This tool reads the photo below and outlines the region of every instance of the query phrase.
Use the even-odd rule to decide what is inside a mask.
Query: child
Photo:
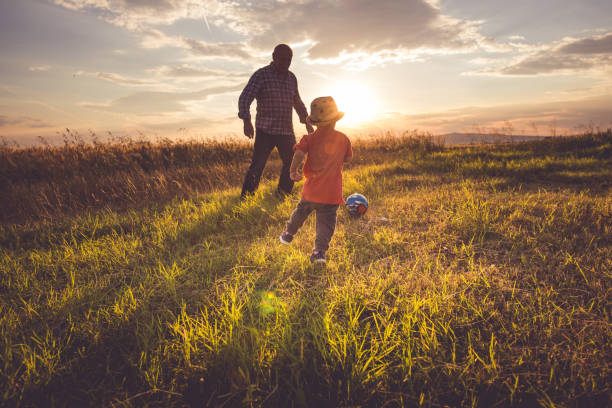
[[[316,211],[316,231],[315,248],[309,260],[313,263],[326,263],[325,253],[327,250],[335,228],[337,208],[344,203],[342,196],[342,165],[352,159],[352,150],[350,141],[346,135],[334,129],[336,122],[344,116],[344,112],[339,112],[335,102],[331,96],[315,98],[311,104],[311,113],[306,122],[317,127],[314,133],[303,136],[301,140],[294,148],[294,154],[290,169],[290,178],[295,181],[299,181],[302,177],[298,171],[305,157],[306,161],[303,170],[306,180],[304,184],[300,201],[287,223],[286,231],[280,235],[280,242],[287,245],[292,241],[294,236],[312,211]]]

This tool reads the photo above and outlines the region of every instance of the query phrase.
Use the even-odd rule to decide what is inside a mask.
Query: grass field
[[[268,179],[253,198],[240,204],[237,197],[250,152],[246,144],[184,144],[68,145],[63,148],[0,149],[2,206],[0,243],[0,406],[51,406],[380,407],[532,407],[602,407],[611,406],[612,362],[611,292],[612,286],[612,135],[611,131],[519,144],[444,149],[416,134],[356,143],[355,160],[344,172],[344,196],[357,191],[369,197],[370,209],[362,219],[352,219],[341,209],[326,268],[312,267],[308,260],[314,241],[314,223],[311,217],[288,248],[277,241],[301,191],[283,201],[272,195],[276,182]],[[280,165],[274,158],[265,176],[272,178]]]

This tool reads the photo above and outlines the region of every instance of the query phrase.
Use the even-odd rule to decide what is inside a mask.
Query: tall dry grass
[[[46,145],[24,148],[0,144],[0,224],[17,224],[32,220],[47,219],[63,215],[74,215],[84,210],[105,208],[118,209],[140,206],[149,203],[234,187],[241,185],[252,155],[252,144],[247,141],[178,141],[162,140],[155,143],[126,139],[87,143],[77,135],[71,133],[65,138],[63,146],[55,147]],[[385,154],[393,151],[414,156],[441,148],[430,135],[413,132],[399,135],[386,134],[356,141],[354,148],[358,160],[351,166],[383,162]],[[277,178],[281,165],[278,155],[274,150],[262,178]]]

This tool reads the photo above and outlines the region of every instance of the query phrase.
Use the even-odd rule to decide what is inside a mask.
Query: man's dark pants
[[[268,158],[275,146],[278,150],[282,163],[282,167],[278,184],[278,192],[281,194],[287,194],[291,193],[294,183],[290,178],[290,167],[293,156],[293,148],[295,144],[295,135],[274,135],[258,129],[256,131],[252,161],[245,178],[242,190],[241,197],[254,193],[259,184],[261,176]]]
[[[325,204],[312,202],[302,198],[295,210],[293,212],[287,224],[286,231],[294,236],[310,214],[314,211],[316,212],[316,228],[315,251],[319,251],[324,253],[328,250],[330,242],[335,230],[337,210],[339,206],[338,204]]]

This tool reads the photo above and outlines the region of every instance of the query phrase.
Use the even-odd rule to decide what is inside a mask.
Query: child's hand
[[[296,181],[300,181],[303,177],[299,172],[291,172],[290,175],[291,180]]]

